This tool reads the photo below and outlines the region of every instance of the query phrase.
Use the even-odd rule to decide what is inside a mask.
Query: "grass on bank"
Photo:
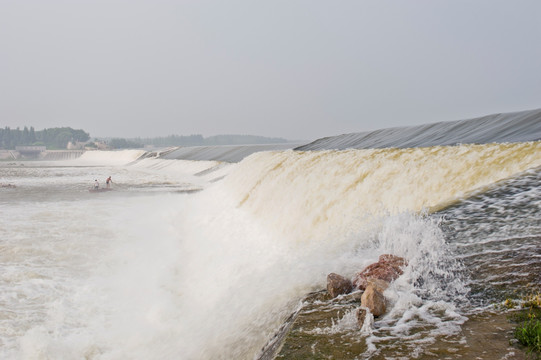
[[[530,352],[535,353],[539,356],[541,353],[541,292],[525,296],[521,304],[521,311],[520,311],[512,316],[512,320],[520,324],[518,326],[515,330],[514,336],[518,341],[521,344],[527,347]],[[505,301],[504,306],[511,308],[515,307],[516,303],[512,300],[509,299]]]
[[[531,319],[518,327],[515,331],[514,336],[522,345],[526,346],[533,351],[537,352],[541,352],[541,321],[537,319]]]

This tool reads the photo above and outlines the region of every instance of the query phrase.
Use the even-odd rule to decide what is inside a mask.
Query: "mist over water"
[[[369,335],[357,335],[368,344],[367,356],[419,352],[438,337],[457,334],[471,312],[479,306],[476,296],[490,301],[498,297],[477,291],[478,287],[491,284],[468,276],[469,257],[483,255],[487,262],[493,257],[472,245],[484,239],[478,224],[493,223],[488,215],[470,223],[456,220],[479,205],[500,202],[501,195],[492,196],[510,176],[516,179],[507,189],[523,185],[522,195],[535,194],[538,186],[527,180],[541,164],[541,142],[398,149],[297,152],[291,150],[255,153],[237,164],[138,157],[139,152],[87,153],[78,160],[1,165],[0,183],[15,183],[18,188],[0,189],[0,267],[0,357],[38,359],[56,358],[123,359],[253,359],[307,292],[324,288],[327,273],[335,272],[350,276],[388,252],[409,259],[405,274],[386,291],[393,307]],[[313,330],[322,333],[359,333],[347,314],[332,327]],[[112,176],[114,192],[94,194],[87,192],[94,179]],[[536,224],[525,222],[514,230],[533,229],[528,235],[537,236]],[[538,205],[529,214],[539,219]],[[447,212],[433,212],[454,204]],[[507,203],[512,210],[514,201],[509,195]],[[504,224],[514,221],[499,217]]]

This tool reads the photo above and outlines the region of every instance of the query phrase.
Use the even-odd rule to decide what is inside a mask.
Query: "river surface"
[[[141,159],[141,151],[88,152],[76,160],[0,162],[0,183],[16,185],[0,189],[0,359],[254,359],[308,293],[325,288],[326,275],[332,271],[349,277],[387,252],[408,258],[406,272],[385,292],[392,304],[390,312],[375,322],[371,334],[360,333],[350,312],[342,313],[328,325],[310,331],[354,340],[362,345],[352,359],[463,357],[494,358],[494,352],[482,352],[483,341],[471,334],[499,334],[493,344],[503,358],[520,358],[521,353],[509,345],[507,321],[493,314],[497,304],[525,289],[538,289],[541,282],[541,142],[526,142],[511,144],[436,146],[423,148],[256,152],[237,163],[150,158]],[[103,185],[107,176],[113,176],[112,192],[94,193],[88,191],[96,178]]]

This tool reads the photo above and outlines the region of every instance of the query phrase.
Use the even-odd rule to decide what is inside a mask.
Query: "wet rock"
[[[380,255],[378,262],[370,265],[354,276],[353,281],[354,286],[362,290],[367,288],[369,278],[370,279],[379,279],[389,283],[397,279],[403,272],[402,267],[406,266],[407,262],[404,258],[388,254]]]
[[[356,314],[357,321],[359,328],[361,328],[362,330],[367,314],[368,309],[361,307],[357,309]]]
[[[336,273],[332,273],[327,276],[327,291],[332,298],[342,294],[346,294],[350,293],[353,289],[353,285],[350,280]]]
[[[390,254],[383,254],[379,256],[378,262],[383,263],[391,264],[392,265],[400,268],[404,267],[408,265],[407,261],[404,258]]]
[[[373,278],[369,278],[367,281],[367,287],[371,285],[372,286],[378,291],[382,293],[390,286],[390,283],[384,280],[380,279]]]
[[[386,310],[386,302],[385,298],[383,294],[373,283],[369,283],[364,292],[361,298],[361,306],[366,308],[376,317],[384,314]]]

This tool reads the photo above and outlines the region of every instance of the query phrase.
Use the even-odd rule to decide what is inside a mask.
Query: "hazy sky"
[[[38,130],[49,127],[68,126],[89,132],[92,137],[115,136],[127,137],[201,134],[205,136],[220,134],[246,134],[309,140],[320,137],[397,126],[463,119],[496,113],[541,108],[541,1],[505,0],[412,0],[408,1],[236,0],[195,1],[137,0],[0,0],[0,127],[34,126]]]

